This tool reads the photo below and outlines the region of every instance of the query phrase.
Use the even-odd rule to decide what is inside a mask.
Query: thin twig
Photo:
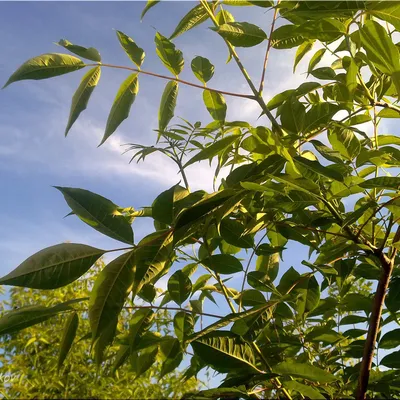
[[[260,84],[259,91],[260,96],[262,96],[264,85],[265,76],[270,50],[272,46],[272,35],[274,30],[275,24],[275,22],[277,18],[278,10],[278,6],[280,2],[280,0],[278,0],[275,8],[273,17],[271,25],[270,33],[269,35],[267,47],[265,55],[262,73]]]
[[[242,73],[254,95],[252,99],[257,101],[264,113],[270,121],[272,125],[278,132],[283,137],[283,132],[280,125],[270,111],[267,106],[264,100],[258,91],[251,79],[247,71],[244,67],[239,57],[231,43],[228,40],[224,39],[229,51]],[[209,15],[210,18],[216,27],[218,28],[219,24],[214,15],[208,4],[206,0],[199,0]]]
[[[179,307],[165,307],[155,306],[149,305],[151,306],[128,306],[123,308],[126,309],[158,309],[163,310],[180,311],[193,314],[192,313],[204,316],[206,316],[214,318],[219,318],[217,319],[223,318],[222,316],[208,313],[203,313],[197,312]]]
[[[207,87],[177,78],[159,74],[144,70],[130,67],[120,66],[110,64],[101,63],[97,64],[86,64],[86,66],[101,66],[106,67],[126,70],[139,73],[146,75],[152,76],[171,81],[175,81],[186,85],[202,89],[207,89],[207,90],[230,96],[256,100],[255,97],[256,96],[237,93],[229,92]]]

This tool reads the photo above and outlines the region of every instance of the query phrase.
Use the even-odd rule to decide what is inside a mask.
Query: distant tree
[[[0,393],[7,398],[138,398],[142,399],[178,397],[188,390],[195,390],[200,385],[193,379],[183,382],[183,371],[177,370],[165,377],[161,377],[160,354],[156,357],[148,370],[135,380],[135,367],[127,362],[114,373],[115,362],[118,358],[119,344],[115,343],[102,354],[98,345],[90,352],[90,327],[86,310],[76,309],[76,313],[60,314],[49,320],[13,334],[1,336],[0,373]],[[11,288],[9,299],[2,302],[1,307],[14,309],[41,304],[45,306],[50,306],[71,300],[88,296],[96,276],[104,266],[104,262],[100,259],[91,270],[83,277],[70,285],[54,290],[45,291],[16,287]],[[72,330],[77,319],[79,322],[74,342],[63,364],[58,371],[58,364],[60,360],[61,340],[65,324],[69,321]],[[154,319],[154,332],[161,330],[164,335],[168,335],[170,318],[168,311],[161,310]],[[128,311],[122,313],[118,328],[122,330],[128,326]],[[96,364],[98,356],[102,362],[102,374]]]

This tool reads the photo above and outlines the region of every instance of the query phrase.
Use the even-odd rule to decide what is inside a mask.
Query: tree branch
[[[394,258],[390,259],[382,252],[378,251],[376,255],[378,256],[381,262],[382,269],[381,274],[375,295],[369,325],[367,337],[365,344],[358,384],[356,395],[356,400],[365,400],[373,358],[376,340],[379,329],[383,306],[386,294],[393,268],[394,262]],[[400,232],[400,227],[399,227],[397,232]]]
[[[207,87],[177,78],[159,74],[147,71],[140,69],[130,67],[120,66],[109,64],[100,63],[98,64],[86,64],[86,66],[101,66],[106,67],[126,70],[139,73],[146,75],[152,76],[171,81],[175,81],[186,85],[202,89],[206,89],[210,91],[230,96],[243,98],[255,100],[255,96],[237,93],[229,92]]]

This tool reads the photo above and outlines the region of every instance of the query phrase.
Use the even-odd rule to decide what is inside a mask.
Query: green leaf
[[[361,323],[365,323],[368,319],[365,317],[360,316],[356,315],[349,315],[347,316],[346,316],[341,320],[339,325],[341,326],[344,325],[351,325]]]
[[[359,141],[353,132],[349,129],[336,129],[328,132],[328,138],[334,150],[340,153],[341,155],[349,160],[352,160],[359,155],[361,149],[361,145]]]
[[[89,317],[93,340],[97,339],[107,328],[111,320],[117,317],[123,306],[134,278],[135,256],[135,251],[130,251],[118,257],[112,261],[101,271],[97,277],[90,296],[89,305]]]
[[[171,257],[172,238],[171,230],[155,232],[147,236],[139,242],[136,251],[136,267],[132,292],[133,296],[137,294],[145,284],[153,282],[163,271]]]
[[[235,298],[235,302],[238,304],[242,304],[245,307],[252,307],[261,305],[266,304],[266,300],[264,296],[259,290],[251,289],[246,289],[240,293],[239,297]]]
[[[59,355],[57,363],[57,370],[59,371],[70,350],[72,345],[75,338],[78,327],[79,321],[78,314],[73,311],[67,319],[64,326],[63,331],[63,335],[61,340],[60,349]]]
[[[141,16],[141,20],[142,20],[147,12],[158,3],[161,1],[159,0],[147,0],[147,2],[142,12]]]
[[[209,18],[207,11],[202,4],[198,4],[187,13],[178,24],[174,31],[169,39],[171,40],[200,24],[205,21]]]
[[[169,278],[168,283],[168,292],[171,298],[175,302],[180,305],[188,298],[192,290],[192,284],[190,278],[184,274],[181,270],[178,270]]]
[[[369,19],[359,30],[360,33],[361,43],[367,54],[368,60],[373,63],[374,66],[384,73],[390,75],[395,72],[400,70],[399,52],[385,28],[377,22]]]
[[[7,312],[0,319],[0,335],[10,334],[45,321],[61,312],[70,310],[72,308],[62,303],[53,307],[35,306],[28,306]]]
[[[28,258],[15,269],[5,276],[0,279],[0,284],[26,287],[40,289],[55,289],[66,285],[74,281],[84,274],[106,251],[82,244],[68,243],[63,243],[43,249]]]
[[[97,85],[99,81],[101,73],[101,67],[95,67],[87,72],[84,76],[78,88],[74,94],[72,100],[69,118],[67,124],[65,132],[66,137],[70,129],[79,116],[86,108],[91,95],[94,89]]]
[[[399,369],[400,367],[400,351],[397,351],[387,355],[381,360],[380,364],[386,367],[390,368],[394,368]]]
[[[64,196],[67,203],[75,214],[84,222],[96,230],[112,238],[128,244],[133,244],[133,232],[131,226],[125,217],[118,212],[119,207],[109,200],[97,194],[83,189],[63,187],[56,187]]]
[[[206,58],[200,56],[196,56],[192,61],[191,64],[191,68],[194,74],[199,80],[205,84],[207,82],[213,77],[214,73],[214,65]]]
[[[125,363],[129,356],[129,346],[125,345],[121,345],[115,356],[114,362],[112,366],[112,375],[115,376],[116,371]]]
[[[379,344],[379,348],[384,349],[389,349],[397,347],[400,345],[400,329],[395,329],[393,330],[388,332],[380,339]]]
[[[313,57],[310,60],[308,67],[308,74],[310,74],[314,69],[316,65],[320,62],[326,51],[326,50],[327,49],[323,48],[314,53]]]
[[[242,248],[252,248],[254,245],[254,239],[252,235],[244,235],[245,228],[240,222],[228,218],[224,218],[220,224],[220,233],[222,238],[228,243],[234,246]]]
[[[130,321],[129,326],[130,324],[129,333],[129,345],[131,353],[136,350],[137,346],[140,342],[145,333],[149,330],[153,322],[154,317],[154,313],[151,309],[147,308],[143,308],[136,311],[133,315]]]
[[[256,317],[261,315],[268,309],[276,305],[276,302],[271,302],[260,306],[256,306],[248,310],[238,313],[231,313],[220,319],[216,322],[208,326],[202,330],[193,334],[188,339],[189,343],[202,337],[216,330],[226,326],[232,323],[242,320],[246,318],[252,317],[256,318]],[[195,301],[191,301],[191,305],[192,303]]]
[[[108,346],[113,342],[115,335],[118,321],[117,317],[112,318],[108,324],[98,338],[94,341],[93,345],[94,353],[94,357],[95,363],[98,369],[99,369],[104,359],[104,354]]]
[[[179,210],[176,204],[178,201],[183,199],[189,195],[189,191],[185,188],[178,185],[174,185],[174,186],[167,190],[161,193],[154,201],[152,205],[152,217],[156,220],[165,224],[171,225],[176,215]]]
[[[278,364],[272,367],[272,372],[282,375],[297,377],[305,379],[316,382],[324,383],[328,383],[333,382],[339,380],[339,378],[329,373],[324,370],[311,365],[306,363],[297,363],[290,361],[286,361]]]
[[[385,299],[385,304],[388,310],[393,313],[397,313],[400,308],[400,278],[396,277],[397,278],[392,278],[392,279],[389,285],[389,289],[388,294]]]
[[[357,65],[353,58],[350,60],[350,64],[347,70],[346,77],[346,86],[348,90],[350,100],[353,100],[355,92],[357,88],[358,83],[357,80],[357,74],[359,70]],[[364,117],[368,117],[370,116],[366,116]]]
[[[230,42],[233,46],[240,47],[251,47],[259,44],[267,38],[267,36],[263,30],[257,26],[253,24],[245,22],[229,22],[216,28],[211,28],[219,33],[222,37]]]
[[[293,390],[297,391],[298,392],[302,395],[308,398],[313,399],[318,399],[325,400],[325,396],[322,395],[317,389],[312,387],[313,386],[303,384],[299,382],[293,380],[291,381],[287,381],[283,383],[283,385],[286,389]]]
[[[160,133],[164,131],[173,117],[177,99],[179,84],[175,81],[171,81],[167,83],[162,96],[158,114],[159,125],[159,129]]]
[[[119,41],[121,45],[125,52],[131,60],[134,63],[140,68],[143,62],[145,57],[145,53],[143,49],[138,46],[134,41],[134,40],[124,33],[120,31],[117,30],[116,33]]]
[[[298,32],[298,27],[294,25],[284,25],[279,27],[272,32],[271,39],[271,46],[276,49],[289,49],[298,46],[305,42],[309,42]]]
[[[400,118],[400,114],[398,111],[391,109],[385,108],[378,112],[377,117],[382,118]]]
[[[206,89],[203,92],[203,100],[206,107],[209,112],[214,120],[219,121],[225,121],[227,109],[227,106],[223,95],[217,92]]]
[[[380,19],[388,22],[394,26],[398,32],[400,30],[400,10],[398,6],[398,3],[394,2],[387,2],[383,1],[381,2],[369,1],[367,4],[368,13]]]
[[[216,15],[215,17],[219,25],[222,25],[229,22],[234,22],[235,20],[232,14],[228,11],[224,9],[221,9]]]
[[[14,82],[29,79],[38,80],[50,78],[72,72],[83,68],[86,66],[83,61],[76,57],[65,54],[50,53],[48,54],[44,54],[30,59],[20,66],[10,77],[3,87],[4,88]]]
[[[143,350],[142,350],[140,354],[133,354],[131,358],[131,365],[135,375],[135,379],[139,378],[142,375],[147,371],[155,364],[159,352],[159,348],[156,344],[155,346],[151,346]]]
[[[174,329],[175,334],[179,340],[179,341],[183,342],[193,333],[194,325],[194,317],[189,313],[182,311],[178,311],[180,312],[176,313],[173,321]]]
[[[230,199],[236,192],[230,189],[225,189],[205,196],[200,200],[190,207],[184,210],[178,215],[177,220],[175,224],[175,229],[183,228],[188,225],[198,220],[219,207]]]
[[[316,39],[323,42],[327,42],[334,41],[338,39],[346,33],[346,27],[343,23],[336,19],[330,18],[320,19],[312,21],[308,21],[299,27],[297,30],[301,35],[310,39]]]
[[[137,76],[137,72],[129,76],[121,85],[115,98],[109,115],[107,121],[105,132],[101,142],[99,146],[101,146],[115,131],[119,126],[129,115],[131,107],[134,101],[139,90],[139,84]]]
[[[381,189],[389,189],[398,190],[400,186],[400,177],[391,177],[385,176],[387,177],[381,177],[373,178],[369,179],[364,182],[360,183],[359,186],[360,186],[367,189],[372,189],[376,188]]]
[[[325,167],[322,165],[317,161],[310,160],[304,157],[296,156],[298,157],[294,157],[294,161],[304,167],[318,174],[327,178],[343,182],[344,178],[340,173],[333,169]]]
[[[183,353],[178,339],[174,338],[169,338],[161,343],[161,351],[163,355],[164,361],[162,365],[160,374],[160,378],[171,372],[179,366],[183,358]]]
[[[307,53],[313,48],[314,42],[315,41],[310,40],[301,44],[298,48],[295,56],[295,60],[293,68],[293,74],[295,71],[297,66]]]
[[[334,70],[332,68],[328,67],[323,67],[312,70],[310,73],[315,77],[315,78],[323,80],[332,80],[336,79],[336,74]]]
[[[245,369],[254,372],[261,372],[256,366],[256,359],[252,349],[249,344],[241,341],[239,337],[229,332],[223,331],[213,332],[191,343],[194,353],[208,365],[217,371],[222,373],[231,372],[235,370],[242,371]]]
[[[68,41],[69,40],[62,39],[57,43],[56,44],[63,47],[73,53],[84,58],[97,62],[101,62],[101,58],[100,54],[97,49],[93,48],[94,47],[86,48],[82,46],[76,45],[75,45]]]
[[[296,97],[293,96],[286,101],[284,103],[280,109],[281,115],[281,122],[284,129],[289,131],[293,133],[300,133],[304,126],[305,117],[306,113],[304,105],[298,101]]]
[[[209,146],[202,150],[189,160],[184,166],[184,168],[196,162],[204,160],[213,158],[214,157],[230,146],[240,137],[241,137],[241,133],[233,133],[233,134],[225,137],[215,142]]]
[[[310,277],[311,278],[301,280],[295,287],[292,293],[297,296],[295,307],[300,316],[313,310],[318,306],[320,299],[320,287],[317,281],[314,276]]]
[[[185,399],[189,400],[194,399],[192,400],[201,399],[232,399],[230,398],[239,399],[248,399],[253,398],[248,395],[247,391],[242,390],[232,387],[233,388],[223,387],[218,387],[218,388],[203,390],[193,394],[186,394]],[[266,0],[261,0],[264,1]]]
[[[184,61],[182,52],[176,48],[174,44],[168,39],[159,33],[157,31],[155,38],[156,52],[160,59],[167,68],[176,76],[178,76],[182,70],[184,65]]]
[[[400,137],[392,135],[378,135],[378,142],[379,146],[395,144],[396,145],[400,145]]]
[[[215,254],[217,255],[212,255],[206,258],[201,260],[201,263],[215,272],[222,274],[233,274],[242,271],[243,267],[239,260],[235,257],[231,255],[227,254]]]

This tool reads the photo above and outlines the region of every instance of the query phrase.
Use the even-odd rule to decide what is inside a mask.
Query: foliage
[[[221,387],[185,396],[189,398],[265,398],[281,396],[291,398],[400,397],[398,352],[391,351],[400,344],[394,334],[400,308],[398,267],[399,227],[399,137],[379,130],[382,118],[399,118],[400,60],[396,38],[400,29],[400,4],[395,1],[286,1],[282,2],[229,0],[214,2],[200,1],[179,23],[169,38],[156,32],[156,52],[168,72],[164,76],[142,69],[145,52],[129,36],[117,31],[121,46],[135,65],[127,67],[84,62],[72,55],[47,54],[27,61],[11,77],[6,85],[24,79],[43,79],[90,67],[73,98],[67,131],[85,107],[100,78],[100,68],[117,67],[133,73],[122,84],[111,111],[102,143],[119,128],[139,92],[139,82],[145,75],[168,80],[160,102],[157,145],[148,147],[133,143],[128,150],[135,152],[131,158],[141,160],[158,151],[172,159],[181,173],[184,186],[178,184],[160,194],[150,207],[140,210],[120,207],[98,195],[82,189],[60,188],[74,214],[90,226],[131,246],[97,275],[88,305],[93,345],[124,341],[115,327],[121,311],[130,298],[146,300],[155,313],[156,283],[167,274],[169,288],[156,299],[164,306],[175,301],[180,307],[174,318],[175,336],[155,337],[148,331],[153,313],[133,313],[132,329],[124,343],[138,374],[153,361],[159,350],[163,357],[161,375],[169,374],[193,351],[187,378],[207,367],[225,375]],[[215,67],[208,59],[196,57],[190,65],[200,84],[179,80],[186,58],[171,40],[200,24],[208,25],[227,46],[230,60],[234,60],[249,86],[250,94],[223,91],[210,87]],[[17,286],[46,288],[69,283],[86,270],[88,255],[86,251],[75,257],[71,246],[61,245],[33,256],[0,282]],[[307,69],[308,79],[298,87],[277,94],[267,104],[262,95],[269,52],[297,48],[294,63],[295,69],[308,52],[311,57]],[[203,90],[203,102],[213,121],[207,125],[185,121],[171,125],[182,84]],[[38,311],[29,320],[23,310],[14,311],[0,319],[0,328],[7,333],[76,308],[76,303]],[[216,167],[213,193],[190,192],[185,168],[201,160],[211,160]],[[272,13],[284,23],[268,34],[254,23],[237,21],[225,6],[252,6]],[[227,96],[256,101],[265,120],[258,126],[251,126],[248,121],[227,121]],[[248,75],[236,49],[266,44],[266,53],[260,86]],[[294,244],[308,248],[310,258],[284,271],[279,271],[279,261]],[[153,219],[155,231],[135,244],[131,225],[138,216]],[[220,316],[206,312],[209,304],[223,298],[232,313]],[[68,44],[66,50],[90,59],[99,52]],[[241,280],[241,287],[229,287],[225,274]],[[391,349],[373,365],[376,348]],[[217,178],[223,168],[229,174],[217,188]],[[141,18],[159,2],[149,0]],[[74,330],[72,316],[66,332]],[[325,54],[330,54],[335,62],[326,62]],[[194,283],[190,275],[202,271]],[[74,267],[63,268],[73,257]],[[372,284],[375,294],[364,289]],[[193,254],[188,253],[188,245],[193,245]],[[217,319],[212,324],[202,317]],[[382,328],[388,333],[380,340]]]
[[[177,370],[169,376],[161,378],[159,369],[162,361],[158,354],[155,363],[137,379],[133,379],[134,364],[126,363],[114,372],[124,345],[115,343],[106,350],[102,356],[99,347],[90,352],[90,327],[86,312],[82,307],[76,307],[76,311],[58,315],[51,320],[34,325],[20,332],[1,336],[0,375],[3,380],[1,393],[6,398],[163,398],[182,395],[186,391],[188,386],[196,390],[197,384],[193,379],[183,383],[183,373]],[[89,296],[95,278],[104,266],[104,261],[100,259],[86,275],[69,285],[52,291],[43,291],[18,287],[11,288],[9,298],[1,304],[7,308],[16,309],[41,304],[48,307],[57,304]],[[162,310],[155,318],[152,332],[162,332],[166,335],[170,334],[171,321],[169,311]],[[117,328],[122,332],[129,326],[131,309],[123,309]],[[104,371],[99,375],[96,357],[102,357]],[[127,302],[127,307],[133,306],[132,302]]]

